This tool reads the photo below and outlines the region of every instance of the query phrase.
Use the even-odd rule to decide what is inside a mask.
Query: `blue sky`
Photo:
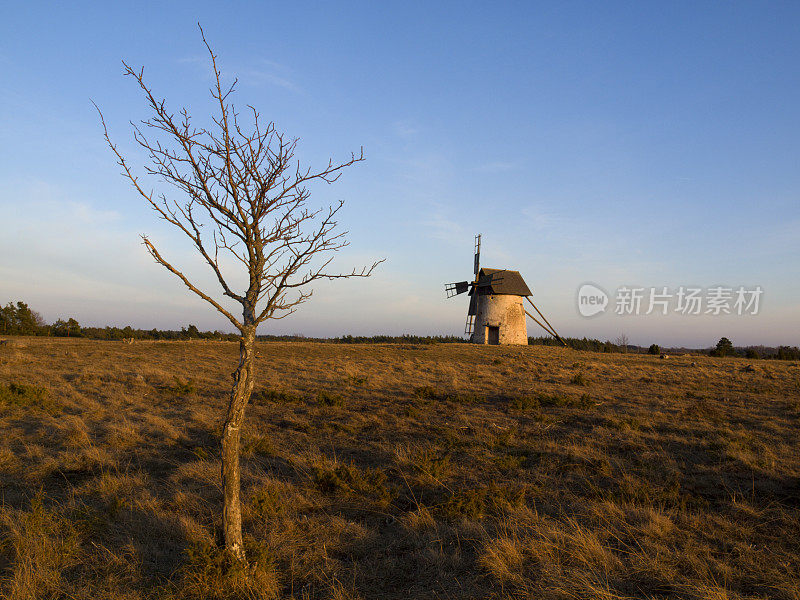
[[[521,270],[539,305],[563,335],[614,338],[624,331],[633,342],[709,346],[724,334],[738,344],[800,344],[800,3],[324,3],[119,3],[32,3],[5,6],[0,24],[0,212],[0,302],[25,299],[49,320],[72,315],[84,324],[226,329],[226,321],[150,260],[137,237],[144,232],[212,291],[215,285],[184,240],[155,218],[118,172],[89,99],[101,105],[115,141],[137,166],[142,158],[131,143],[129,121],[149,116],[133,82],[122,77],[121,60],[144,67],[149,83],[176,108],[186,105],[199,119],[209,114],[209,71],[196,23],[201,22],[226,74],[240,77],[237,105],[253,104],[282,130],[299,138],[298,157],[313,166],[363,147],[368,160],[350,169],[337,184],[313,189],[313,203],[346,202],[341,221],[350,232],[351,246],[336,258],[341,269],[387,257],[372,279],[319,284],[313,299],[291,318],[262,326],[261,332],[325,335],[389,333],[460,334],[466,309],[464,296],[445,301],[442,283],[471,277],[472,235],[483,233],[483,265]],[[576,290],[587,281],[612,292],[620,286],[761,286],[764,291],[758,316],[578,316]]]

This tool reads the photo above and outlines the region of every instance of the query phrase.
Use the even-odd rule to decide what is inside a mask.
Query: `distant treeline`
[[[421,336],[408,334],[404,334],[400,336],[379,335],[371,336],[357,336],[347,335],[337,338],[332,338],[324,340],[329,342],[345,344],[397,343],[418,344],[453,343],[463,343],[469,341],[459,336]]]
[[[33,310],[24,302],[8,303],[0,309],[0,335],[44,336],[85,338],[101,340],[120,340],[127,339],[150,340],[186,340],[191,339],[238,340],[238,335],[216,331],[212,332],[201,332],[194,324],[180,330],[135,329],[130,326],[122,327],[82,327],[75,318],[60,319],[48,325],[38,312]]]
[[[239,335],[217,331],[201,331],[193,324],[179,330],[135,329],[130,326],[122,327],[82,327],[75,318],[59,319],[51,324],[46,323],[39,313],[23,302],[15,302],[0,308],[0,335],[44,336],[85,338],[100,340],[202,340],[237,341]],[[468,343],[464,337],[447,335],[425,336],[406,334],[398,336],[383,335],[367,336],[346,335],[332,338],[319,338],[296,335],[260,335],[256,338],[261,341],[307,341],[343,344],[413,344]],[[788,346],[772,347],[762,346],[734,347],[727,338],[722,338],[713,349],[664,348],[663,352],[704,354],[714,356],[737,356],[756,359],[800,360],[800,348]],[[632,345],[622,345],[596,339],[562,337],[567,346],[576,350],[609,353],[647,353],[662,352],[661,348],[655,344],[648,348]],[[559,341],[551,337],[528,337],[529,345],[562,346]]]
[[[607,340],[604,342],[597,339],[564,337],[563,340],[569,347],[578,350],[609,353],[622,352],[637,352],[640,348],[631,345],[625,346],[618,345]],[[549,337],[529,337],[528,341],[530,345],[558,346],[563,346],[556,338]]]
[[[75,318],[59,319],[52,324],[47,324],[38,312],[33,310],[24,302],[8,303],[0,309],[0,335],[46,336],[84,338],[102,340],[121,340],[125,339],[146,340],[186,340],[195,339],[236,341],[240,338],[236,334],[217,331],[201,331],[193,324],[179,330],[137,329],[130,326],[121,327],[91,327],[81,326]],[[357,336],[347,335],[335,338],[315,338],[296,334],[294,335],[260,335],[256,338],[261,341],[307,341],[348,344],[400,343],[415,344],[424,344],[466,342],[464,338],[453,336],[422,336],[406,334],[399,336],[380,335],[372,336]]]
[[[621,345],[607,341],[603,342],[597,339],[581,338],[562,338],[569,347],[578,350],[611,353],[640,353],[659,354],[664,353],[671,354],[693,354],[715,356],[734,356],[753,359],[800,360],[800,348],[789,346],[770,347],[762,346],[734,347],[728,339],[723,337],[714,348],[700,349],[676,348],[662,348],[655,343],[648,348],[634,345]],[[559,341],[551,337],[529,337],[529,345],[562,346]]]

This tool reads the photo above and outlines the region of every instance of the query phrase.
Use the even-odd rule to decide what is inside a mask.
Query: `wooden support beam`
[[[542,319],[549,327],[549,329],[545,327],[536,319],[529,313],[525,311],[529,316],[559,341],[566,347],[568,346],[561,337],[557,333],[553,327],[546,318],[531,300],[528,296],[525,296],[526,300],[530,303]]]
[[[536,323],[549,334],[554,337],[557,337],[557,334],[556,334],[538,320],[530,313],[526,310],[523,309],[526,315],[532,319]]]

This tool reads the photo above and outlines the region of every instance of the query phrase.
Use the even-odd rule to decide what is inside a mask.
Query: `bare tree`
[[[629,338],[623,331],[615,340],[615,344],[621,348],[622,353],[627,353],[629,346]]]
[[[273,122],[264,125],[256,109],[248,105],[250,126],[244,127],[230,99],[237,82],[223,87],[217,57],[200,29],[201,36],[210,56],[215,82],[210,90],[216,107],[209,128],[195,126],[185,107],[176,114],[145,83],[143,69],[135,70],[123,61],[125,75],[132,77],[145,95],[152,117],[137,124],[132,122],[134,140],[150,159],[143,172],[178,189],[180,202],[146,189],[111,139],[102,113],[98,107],[106,141],[115,155],[124,175],[161,218],[184,233],[217,279],[224,299],[204,291],[166,258],[146,235],[141,237],[149,254],[190,290],[222,313],[240,333],[240,353],[221,436],[221,471],[224,494],[223,523],[226,549],[234,559],[245,561],[242,537],[240,495],[240,437],[246,409],[255,381],[256,329],[264,320],[285,318],[313,294],[309,286],[317,280],[369,276],[381,261],[348,273],[328,272],[333,253],[347,245],[346,232],[336,230],[336,215],[343,203],[317,211],[306,206],[310,195],[308,185],[316,181],[330,184],[337,180],[343,169],[363,160],[363,151],[342,163],[329,162],[322,170],[303,169],[294,158],[297,141],[277,131]],[[230,263],[243,270],[247,284],[240,292],[229,284]],[[240,317],[224,306],[233,302],[242,306]]]

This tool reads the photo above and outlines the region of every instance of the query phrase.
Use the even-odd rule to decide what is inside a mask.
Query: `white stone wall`
[[[488,343],[488,326],[499,326],[499,344],[519,344],[528,345],[526,322],[526,317],[523,305],[523,297],[510,295],[486,295],[478,297],[474,332],[471,339],[473,343]]]

